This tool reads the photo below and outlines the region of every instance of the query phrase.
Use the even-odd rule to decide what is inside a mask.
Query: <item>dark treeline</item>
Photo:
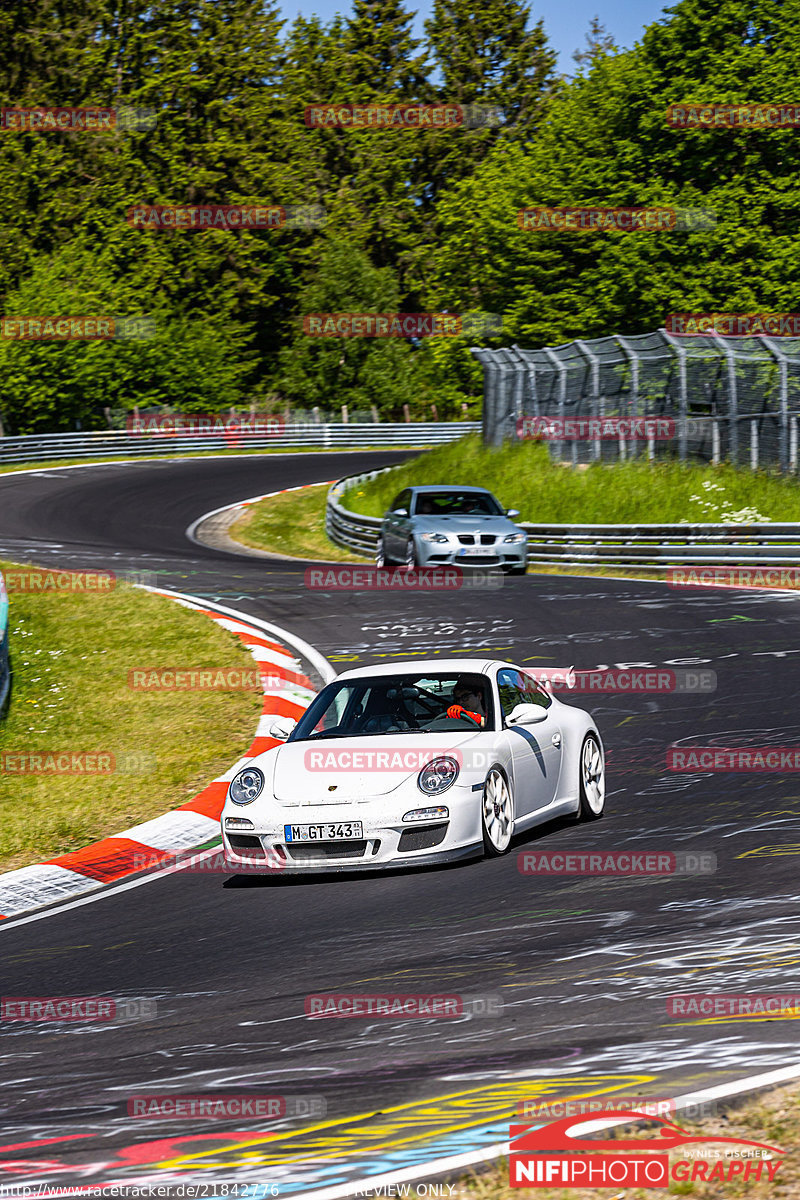
[[[800,0],[682,0],[631,51],[618,52],[596,24],[572,80],[557,77],[542,25],[519,0],[437,0],[421,40],[400,0],[356,0],[350,18],[282,20],[263,0],[34,0],[0,12],[0,107],[127,106],[156,112],[154,128],[103,133],[0,131],[0,288],[6,317],[79,314],[153,317],[154,337],[124,341],[48,343],[0,338],[0,409],[7,433],[103,426],[103,410],[164,405],[196,412],[248,407],[378,408],[381,414],[458,415],[465,400],[478,412],[481,372],[466,350],[480,336],[428,339],[308,338],[302,330],[302,314],[325,312],[482,312],[503,314],[503,331],[490,343],[535,345],[658,327],[669,312],[797,310],[800,185],[798,135],[795,129],[674,130],[664,120],[668,104],[795,101],[800,62]],[[529,232],[518,228],[516,211],[530,205],[677,206],[713,210],[716,225],[682,232]],[[271,230],[144,231],[127,224],[127,210],[138,205],[321,205],[325,225]],[[307,105],[446,103],[500,110],[500,119],[465,129],[365,130],[306,127]]]

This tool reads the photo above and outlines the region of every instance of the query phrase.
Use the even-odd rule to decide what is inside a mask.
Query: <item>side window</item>
[[[410,489],[404,489],[394,500],[391,505],[391,511],[395,511],[400,508],[404,508],[409,511],[411,494]]]
[[[545,708],[551,707],[552,699],[530,676],[522,675],[522,682],[524,689],[527,703],[537,704]]]
[[[504,667],[498,673],[497,680],[501,706],[504,717],[508,717],[514,708],[521,703],[529,703],[528,695],[523,685],[522,678],[518,672]]]
[[[545,708],[549,707],[552,699],[529,677],[515,670],[504,668],[498,672],[498,688],[504,717],[507,717],[517,704],[538,704]]]

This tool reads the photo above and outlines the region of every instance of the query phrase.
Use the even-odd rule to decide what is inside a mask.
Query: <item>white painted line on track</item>
[[[254,625],[291,646],[310,661],[326,683],[335,678],[337,673],[331,665],[318,650],[296,635],[278,626],[258,618],[212,601],[203,600],[190,595],[147,585],[136,585],[154,593],[170,596],[189,604],[205,609],[212,609],[249,625]]]
[[[423,1164],[383,1174],[366,1176],[348,1183],[316,1190],[296,1192],[292,1196],[302,1196],[306,1200],[342,1200],[366,1189],[386,1188],[437,1175],[454,1173],[471,1166],[507,1156],[510,1151],[509,1141],[505,1141],[471,1152],[435,1159]],[[725,1098],[791,1081],[800,1078],[800,1063],[787,1067],[723,1084],[672,1098],[677,1109],[708,1100]],[[615,1117],[604,1120],[594,1120],[570,1127],[574,1130],[603,1129],[630,1122],[630,1117]],[[590,1148],[588,1141],[584,1147]]]

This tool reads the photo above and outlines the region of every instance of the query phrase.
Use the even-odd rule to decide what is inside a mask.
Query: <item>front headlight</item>
[[[516,533],[505,536],[504,543],[510,543],[519,544],[527,541],[527,534],[523,533]]]
[[[445,543],[448,541],[448,537],[440,533],[427,533],[423,532],[420,536],[422,541],[429,543]]]
[[[420,790],[427,795],[437,795],[448,789],[457,779],[459,772],[459,764],[454,758],[447,756],[433,759],[419,773],[417,782]]]
[[[264,786],[265,778],[261,770],[255,767],[247,767],[238,773],[230,783],[229,794],[231,799],[235,804],[244,805],[251,803],[259,796]]]

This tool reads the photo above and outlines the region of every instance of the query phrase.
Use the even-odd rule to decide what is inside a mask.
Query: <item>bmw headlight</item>
[[[454,758],[447,756],[434,759],[425,765],[418,775],[417,783],[420,790],[427,795],[437,795],[447,790],[457,779],[459,772],[459,764]]]
[[[264,786],[265,780],[263,772],[255,767],[247,767],[238,773],[231,782],[229,790],[230,799],[236,804],[245,805],[254,801],[260,794]]]
[[[527,541],[527,534],[523,533],[516,533],[505,536],[504,543],[520,544]]]
[[[445,543],[448,541],[448,537],[440,533],[424,532],[420,534],[421,540],[427,543]]]

